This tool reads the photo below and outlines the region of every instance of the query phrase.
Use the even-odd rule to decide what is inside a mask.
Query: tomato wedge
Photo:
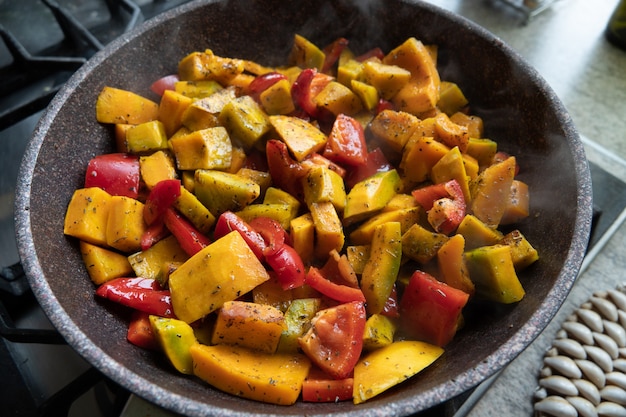
[[[366,318],[365,306],[363,302],[354,301],[349,303],[342,304],[319,311],[312,320],[310,329],[299,340],[299,344],[305,354],[323,371],[335,379],[344,379],[350,377],[362,351],[363,343],[363,333],[365,328]]]
[[[365,139],[364,129],[358,121],[351,117],[340,113],[335,120],[322,155],[339,164],[347,164],[352,166],[365,164],[367,160],[367,147]]]
[[[467,303],[469,295],[462,291],[446,285],[425,272],[416,270],[411,277],[400,302],[400,319],[403,330],[417,339],[443,347],[452,339],[456,332],[463,308]]]

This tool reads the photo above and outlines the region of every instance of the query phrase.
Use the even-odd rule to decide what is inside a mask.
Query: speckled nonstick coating
[[[543,79],[501,40],[471,22],[426,3],[387,0],[378,2],[245,0],[189,3],[157,17],[115,41],[85,64],[56,96],[39,123],[24,157],[17,190],[16,219],[19,250],[32,290],[51,320],[73,348],[108,377],[135,393],[167,409],[192,416],[283,415],[323,415],[380,416],[407,415],[430,407],[470,389],[512,360],[541,332],[560,306],[574,282],[587,245],[592,215],[592,197],[590,176],[582,144],[567,111]],[[531,216],[519,228],[538,249],[542,259],[520,276],[527,293],[525,300],[513,306],[478,305],[466,313],[466,325],[433,366],[400,386],[357,407],[350,402],[324,404],[298,403],[288,408],[244,400],[214,390],[196,378],[179,375],[169,367],[161,355],[138,349],[126,341],[127,311],[94,299],[94,288],[84,269],[76,240],[63,236],[63,217],[73,190],[82,186],[86,164],[92,156],[112,150],[111,127],[96,123],[94,107],[98,93],[105,84],[149,95],[149,85],[161,76],[175,72],[178,60],[191,51],[209,49],[220,55],[252,59],[270,65],[284,62],[296,32],[323,46],[340,35],[348,38],[357,54],[377,45],[388,51],[413,35],[428,44],[439,44],[439,66],[443,79],[458,82],[470,100],[473,112],[485,118],[486,136],[499,142],[499,149],[517,155],[521,169],[520,178],[531,186]]]

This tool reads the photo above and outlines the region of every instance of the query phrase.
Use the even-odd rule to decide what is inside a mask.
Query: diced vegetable
[[[524,297],[525,292],[517,276],[513,262],[510,248],[506,245],[494,245],[477,248],[465,253],[470,276],[476,287],[476,294],[491,300],[507,304],[518,302]]]
[[[367,301],[367,310],[368,314],[379,314],[383,309],[385,304],[391,293],[399,271],[402,256],[401,227],[399,222],[387,222],[376,227],[373,235],[370,252],[370,256],[364,268],[361,279],[361,287]]]
[[[109,154],[99,155],[91,159],[88,165],[85,177],[85,188],[98,187],[106,191],[111,195],[124,196],[131,198],[137,198],[139,193],[140,183],[140,170],[139,159],[135,156],[127,154],[117,153]]]
[[[158,113],[158,104],[133,92],[116,88],[105,86],[99,94],[96,104],[96,118],[99,123],[108,123],[137,124],[157,119]]]
[[[443,349],[423,342],[422,341],[399,341],[374,351],[363,357],[355,367],[353,400],[355,404],[360,404],[409,378],[428,366],[443,354]]]
[[[366,317],[364,302],[355,301],[319,311],[311,321],[311,327],[307,333],[299,339],[300,347],[315,364],[326,373],[336,379],[343,379],[350,375],[361,354]]]
[[[459,322],[463,308],[468,300],[469,294],[445,284],[424,272],[417,270],[412,275],[400,302],[401,325],[404,331],[420,340],[443,347],[451,341],[458,328]]]
[[[281,335],[286,326],[283,313],[273,306],[240,301],[226,301],[218,311],[212,338],[212,344],[227,344],[236,345],[268,353],[274,353],[277,349]]]
[[[162,289],[156,280],[144,278],[117,278],[104,283],[96,289],[96,295],[137,310],[150,314],[166,317],[173,317],[174,313],[172,307],[170,291]]]
[[[302,391],[302,400],[306,402],[337,402],[351,399],[353,394],[353,378],[335,379],[327,375],[317,368],[313,367],[304,381]]]
[[[150,315],[149,318],[152,330],[159,345],[172,365],[180,372],[184,374],[193,374],[193,365],[190,350],[191,346],[197,344],[197,341],[193,330],[189,324],[177,319],[161,317]]]
[[[305,355],[294,353],[284,353],[266,354],[236,346],[222,345],[209,346],[198,344],[191,346],[190,351],[193,361],[194,374],[216,388],[233,395],[268,403],[283,405],[289,405],[295,403],[300,394],[303,382],[307,375],[310,367],[310,362]]]
[[[263,266],[238,232],[233,231],[202,249],[170,275],[169,285],[172,296],[172,303],[177,315],[180,319],[189,323],[201,318],[218,309],[227,301],[232,301],[269,279],[269,275]]]
[[[65,234],[96,245],[103,246],[107,246],[107,225],[109,213],[109,205],[112,195],[97,187],[79,189],[74,192],[67,208],[64,221],[64,234]]]
[[[80,249],[83,261],[87,269],[89,275],[94,284],[99,285],[112,279],[130,275],[134,271],[126,256],[111,250],[106,249],[89,243],[85,241],[80,241]]]

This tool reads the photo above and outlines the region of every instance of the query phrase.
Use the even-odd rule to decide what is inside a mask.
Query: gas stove
[[[58,2],[51,0],[0,0],[0,91],[0,167],[0,243],[0,333],[0,402],[5,410],[13,410],[11,416],[132,416],[138,405],[127,407],[135,397],[94,369],[69,347],[48,321],[31,292],[19,262],[14,233],[13,208],[15,189],[20,161],[30,136],[45,107],[74,72],[94,54],[115,38],[149,18],[190,0],[78,0]],[[594,186],[594,223],[588,254],[584,267],[600,251],[617,226],[623,222],[623,213],[626,206],[626,182],[610,173],[609,163],[590,163]],[[468,392],[460,397],[419,415],[425,416],[436,415],[455,416],[477,392]]]

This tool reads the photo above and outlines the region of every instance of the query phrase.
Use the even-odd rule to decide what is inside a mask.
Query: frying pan
[[[236,1],[196,1],[166,12],[108,45],[77,71],[51,103],[38,124],[24,156],[17,187],[16,223],[19,251],[32,290],[54,326],[77,352],[104,374],[136,394],[167,409],[190,416],[289,415],[389,416],[415,413],[452,398],[472,388],[515,358],[542,330],[558,310],[576,278],[588,242],[592,213],[591,181],[584,150],[569,114],[546,82],[509,47],[487,31],[465,19],[427,3],[400,0],[354,1],[307,0],[303,1],[240,0]],[[439,47],[438,64],[442,79],[457,82],[471,102],[472,112],[484,118],[487,137],[498,141],[499,149],[515,155],[521,168],[519,178],[529,184],[531,192],[530,217],[517,226],[540,253],[541,259],[519,276],[527,292],[525,299],[512,307],[476,303],[466,313],[466,324],[438,361],[416,377],[357,407],[349,402],[323,404],[301,403],[287,407],[248,401],[215,390],[196,378],[176,374],[161,355],[136,348],[125,340],[129,312],[94,298],[94,287],[86,274],[76,240],[63,235],[63,217],[72,192],[83,185],[86,164],[93,156],[114,150],[110,127],[95,122],[95,100],[102,87],[109,85],[149,96],[149,85],[159,77],[176,72],[177,62],[189,52],[210,48],[218,55],[251,59],[267,65],[284,64],[296,32],[323,46],[340,36],[350,39],[350,48],[358,54],[378,45],[386,52],[411,36]]]

